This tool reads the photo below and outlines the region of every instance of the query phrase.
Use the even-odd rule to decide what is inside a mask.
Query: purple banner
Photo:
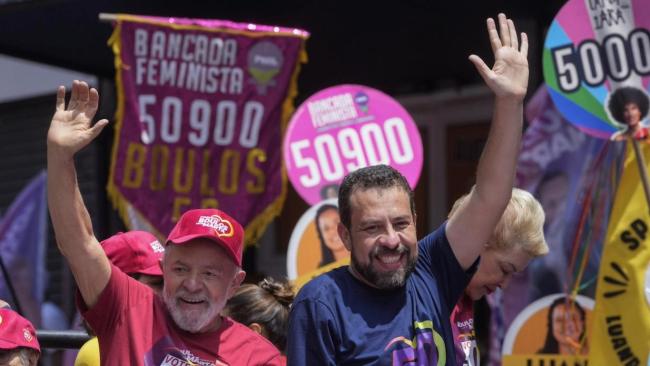
[[[181,214],[190,208],[218,207],[226,210],[246,228],[248,242],[255,240],[271,219],[280,212],[286,192],[286,177],[281,158],[282,133],[292,112],[299,64],[306,61],[304,44],[308,34],[302,30],[209,20],[120,16],[110,42],[116,56],[118,95],[118,114],[111,172],[108,191],[130,228],[147,230],[165,236]]]
[[[4,278],[0,271],[0,299],[14,303],[6,282],[10,281],[16,293],[24,317],[28,319],[38,328],[41,324],[41,307],[46,287],[45,254],[47,238],[47,225],[46,172],[41,172],[20,192],[6,212],[0,224],[0,257],[8,273],[8,278]]]

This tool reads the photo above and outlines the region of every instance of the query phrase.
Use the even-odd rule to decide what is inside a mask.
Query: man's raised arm
[[[513,22],[503,14],[498,14],[499,32],[492,18],[487,20],[487,29],[495,60],[493,67],[489,68],[482,59],[475,55],[471,55],[470,59],[488,86],[495,95],[493,117],[487,141],[478,164],[476,184],[463,203],[450,219],[446,227],[447,236],[457,259],[463,268],[468,268],[481,253],[510,199],[522,131],[523,103],[528,83],[528,65],[527,61],[528,41],[525,33],[521,33],[521,46]]]
[[[94,88],[90,89],[85,82],[74,81],[68,107],[65,106],[65,88],[61,85],[57,91],[56,109],[48,133],[47,142],[48,204],[58,246],[70,266],[83,299],[87,306],[92,307],[108,282],[111,271],[109,262],[94,235],[90,218],[79,190],[74,163],[74,155],[94,139],[107,124],[108,120],[102,120],[91,126],[92,120],[98,108],[98,93]]]

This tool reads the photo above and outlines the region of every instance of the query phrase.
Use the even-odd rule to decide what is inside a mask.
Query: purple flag
[[[109,195],[129,228],[147,230],[162,238],[171,230],[182,213],[191,208],[227,208],[229,214],[245,227],[247,244],[254,243],[274,217],[278,215],[285,199],[287,178],[282,159],[282,136],[293,110],[293,100],[297,94],[297,78],[301,63],[306,61],[305,42],[309,33],[296,29],[206,19],[156,18],[120,14],[110,43],[116,55],[118,102],[117,119],[108,190]]]
[[[0,224],[0,255],[18,297],[24,316],[30,320],[38,329],[40,325],[40,307],[43,300],[45,288],[45,268],[44,259],[47,233],[46,214],[47,210],[46,191],[46,174],[43,170],[20,193],[6,212]],[[7,286],[7,280],[0,272],[0,298],[13,302],[12,298]]]

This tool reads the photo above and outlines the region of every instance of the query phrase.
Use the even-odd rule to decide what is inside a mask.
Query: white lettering
[[[312,123],[315,128],[319,128],[353,119],[358,116],[351,93],[345,93],[347,94],[338,95],[313,102],[308,103],[308,108],[312,121]]]
[[[232,224],[228,221],[223,219],[216,215],[211,216],[201,216],[196,224],[206,227],[213,228],[221,234],[218,236],[229,235],[233,235],[233,229]]]
[[[147,42],[148,34],[146,30],[137,28],[135,31],[135,35],[134,54],[135,56],[142,57],[147,56]]]
[[[151,53],[151,58],[163,58],[164,56],[165,33],[161,31],[155,31],[152,38]]]
[[[235,39],[227,39],[200,34],[189,34],[181,32],[172,32],[156,31],[152,33],[150,38],[148,31],[144,29],[135,29],[134,52],[136,56],[136,81],[138,85],[178,87],[205,93],[241,94],[243,92],[244,76],[243,70],[235,66],[237,59],[237,43]],[[271,57],[258,56],[265,59],[258,62],[277,66],[277,60]]]
[[[156,240],[152,242],[151,241],[150,245],[152,249],[155,253],[164,253],[165,249],[164,248],[159,241]]]
[[[278,67],[279,65],[278,61],[275,57],[269,56],[255,55],[255,56],[254,60],[256,64],[259,64],[267,66]]]
[[[206,66],[198,63],[179,62],[175,60],[138,58],[136,60],[136,82],[138,85],[159,86],[172,86],[184,88],[194,91],[199,91],[205,93],[210,93],[219,92],[224,94],[239,95],[243,92],[244,76],[244,71],[240,68]],[[327,121],[336,117],[325,115],[321,119]]]
[[[147,59],[145,58],[137,58],[136,61],[136,83],[137,85],[141,85],[143,81],[143,79],[146,73],[146,63]]]
[[[233,39],[229,39],[225,41],[224,49],[223,64],[228,65],[233,65],[236,63],[237,45],[236,41]]]

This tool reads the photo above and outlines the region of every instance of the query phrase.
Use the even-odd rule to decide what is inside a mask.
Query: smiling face
[[[318,229],[322,235],[324,243],[334,254],[341,251],[346,252],[337,230],[340,221],[340,217],[337,209],[331,208],[322,212],[318,218]]]
[[[195,239],[187,243],[180,245],[171,244],[167,246],[162,266],[164,280],[163,299],[173,319],[180,328],[193,333],[217,330],[221,323],[220,313],[224,307],[226,302],[235,292],[244,278],[245,273],[239,269],[233,261],[219,245],[207,239]]]
[[[553,309],[552,316],[552,323],[553,335],[560,345],[561,346],[566,346],[569,348],[575,348],[575,346],[580,344],[580,337],[584,330],[584,325],[582,321],[580,313],[575,304],[559,304]]]
[[[516,273],[522,272],[532,258],[520,248],[516,247],[508,250],[486,249],[482,254],[478,269],[464,292],[473,300],[476,301],[499,288],[506,288],[512,276]]]
[[[355,189],[350,196],[350,230],[345,229],[345,225],[339,224],[339,233],[347,249],[351,251],[352,255],[350,270],[355,277],[371,286],[382,289],[392,289],[401,287],[414,268],[417,256],[417,244],[415,224],[415,217],[411,211],[409,197],[406,191],[398,187],[386,188]]]
[[[641,111],[639,107],[636,103],[630,102],[625,104],[623,111],[624,122],[629,126],[633,128],[640,124],[641,116]]]

